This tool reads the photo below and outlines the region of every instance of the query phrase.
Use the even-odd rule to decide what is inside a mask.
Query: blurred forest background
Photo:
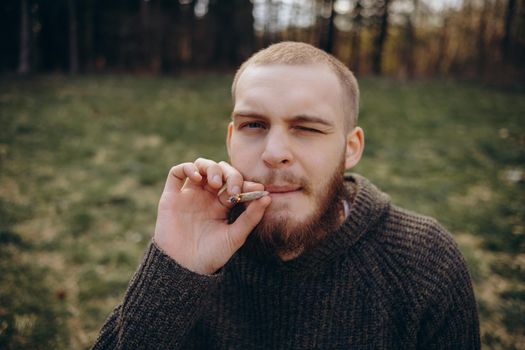
[[[453,234],[469,265],[480,313],[482,342],[486,349],[525,349],[525,24],[525,0],[36,0],[1,0],[0,5],[0,349],[89,349],[108,314],[120,302],[153,232],[157,203],[170,166],[202,156],[217,160],[227,159],[224,141],[231,108],[229,90],[235,67],[257,50],[280,40],[306,41],[337,56],[358,75],[362,95],[360,121],[367,137],[364,158],[353,171],[363,174],[388,193],[394,203],[439,219]]]
[[[285,40],[305,41],[332,53],[346,63],[358,74],[385,74],[401,77],[438,77],[447,76],[499,80],[509,80],[524,76],[525,46],[525,1],[520,0],[216,0],[16,0],[3,0],[0,6],[0,43],[1,47],[0,70],[23,73],[68,71],[72,73],[114,72],[173,73],[189,70],[235,67],[255,51],[273,42]]]

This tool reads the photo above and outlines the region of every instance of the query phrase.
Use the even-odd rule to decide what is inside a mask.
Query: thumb
[[[249,204],[244,212],[237,218],[235,222],[230,225],[229,236],[230,234],[230,241],[234,250],[238,250],[244,243],[250,233],[261,220],[264,214],[265,210],[271,202],[271,198],[269,196],[265,196]]]

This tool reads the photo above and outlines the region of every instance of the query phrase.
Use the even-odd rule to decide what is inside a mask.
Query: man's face
[[[319,210],[331,184],[344,168],[344,160],[347,143],[347,138],[344,132],[344,117],[341,98],[342,91],[337,77],[328,67],[320,65],[305,65],[299,66],[281,65],[249,66],[239,78],[236,88],[235,104],[228,132],[227,144],[231,164],[242,173],[245,179],[262,183],[270,194],[272,201],[265,213],[260,225],[273,226],[285,223],[290,232],[311,219]]]

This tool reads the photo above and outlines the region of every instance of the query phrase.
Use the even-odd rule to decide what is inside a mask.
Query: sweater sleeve
[[[447,254],[442,255],[443,260],[440,266],[448,277],[442,279],[442,283],[426,313],[420,332],[419,349],[469,349],[476,350],[481,348],[480,341],[478,313],[471,280],[465,260],[449,233],[441,229],[441,236],[448,240]]]
[[[197,274],[182,267],[174,260],[163,252],[152,242],[149,247],[140,266],[131,280],[122,303],[116,307],[103,326],[93,349],[176,349],[188,344],[188,336],[199,316],[205,300],[215,288],[221,278],[221,274],[209,276]]]

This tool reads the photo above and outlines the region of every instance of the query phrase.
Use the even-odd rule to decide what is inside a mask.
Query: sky
[[[312,0],[271,0],[272,6],[270,6],[268,0],[250,0],[253,4],[254,26],[255,30],[273,32],[282,30],[291,25],[302,28],[308,27],[314,24],[316,20],[316,13],[320,12],[322,15],[329,16],[330,12],[330,8],[320,8],[316,10],[316,6],[320,6],[318,1]],[[424,3],[432,10],[438,12],[447,8],[459,7],[464,0],[418,0]],[[354,6],[355,0],[335,0],[335,6],[336,12],[340,14],[346,14],[351,12]],[[410,12],[413,8],[413,2],[410,0],[397,0],[395,3],[395,11]],[[208,11],[209,0],[197,0],[195,8],[195,14],[199,17],[204,16]],[[338,27],[345,27],[346,31],[350,29],[351,23],[347,20],[347,25],[338,22]],[[272,18],[269,24],[266,18]]]

